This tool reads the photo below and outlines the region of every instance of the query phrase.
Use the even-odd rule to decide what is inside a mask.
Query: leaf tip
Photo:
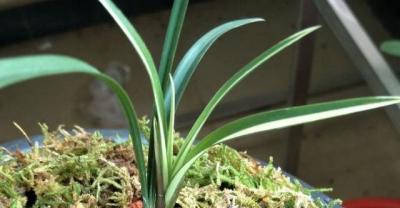
[[[308,28],[310,31],[311,32],[319,29],[323,26],[319,25],[314,25],[316,26],[312,26]]]
[[[258,22],[263,22],[267,21],[263,18],[259,17],[251,17],[249,18],[239,19],[235,21],[241,21],[243,25],[244,21],[245,23],[246,24]]]
[[[255,17],[254,19],[253,17],[254,22],[264,22],[267,21],[263,18],[259,17]]]

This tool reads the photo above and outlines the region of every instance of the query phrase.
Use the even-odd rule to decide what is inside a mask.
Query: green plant
[[[383,42],[381,45],[381,50],[388,54],[395,56],[400,57],[400,40],[390,40]]]
[[[57,55],[40,55],[6,58],[0,59],[0,88],[27,80],[46,76],[70,73],[81,73],[93,76],[105,82],[113,91],[117,95],[128,121],[131,138],[134,148],[145,207],[173,207],[175,201],[186,173],[193,163],[209,148],[222,142],[258,132],[276,129],[343,115],[394,104],[400,102],[400,97],[369,97],[343,100],[282,109],[254,114],[228,123],[210,133],[194,145],[200,131],[208,118],[218,104],[231,89],[263,63],[282,50],[318,28],[318,26],[305,29],[290,36],[259,55],[243,67],[227,81],[223,85],[210,100],[190,130],[178,154],[173,155],[173,141],[175,112],[191,76],[204,55],[214,42],[225,33],[233,29],[250,23],[262,21],[258,18],[243,19],[229,22],[215,28],[200,38],[188,51],[177,66],[173,76],[171,74],[174,63],[174,57],[189,0],[175,0],[173,6],[159,68],[158,70],[152,57],[141,37],[120,10],[109,0],[99,0],[118,24],[136,50],[146,68],[150,80],[154,98],[154,110],[151,122],[148,161],[146,165],[137,116],[130,98],[118,83],[92,66],[78,59]]]

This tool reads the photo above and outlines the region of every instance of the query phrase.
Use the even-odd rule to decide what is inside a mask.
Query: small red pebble
[[[130,208],[143,208],[143,202],[141,200],[137,200],[139,201],[136,201],[130,204],[129,207]]]

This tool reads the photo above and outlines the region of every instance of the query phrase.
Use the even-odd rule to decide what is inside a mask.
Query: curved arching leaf
[[[174,168],[173,174],[174,176],[177,172],[183,165],[186,157],[197,136],[208,118],[216,107],[226,94],[227,94],[239,83],[259,66],[284,49],[297,41],[307,35],[319,28],[319,26],[313,26],[315,27],[310,27],[296,33],[281,41],[275,45],[258,56],[232,76],[229,80],[224,83],[223,85],[215,94],[211,99],[197,119],[188,134],[179,154],[178,155],[176,164]]]
[[[153,59],[151,54],[140,35],[126,17],[111,0],[99,0],[116,22],[124,33],[135,49],[142,61],[149,76],[154,98],[155,102],[155,106],[157,111],[158,123],[160,129],[161,129],[160,136],[165,144],[166,125],[165,108],[164,98],[160,79]]]
[[[48,76],[75,73],[81,73],[90,75],[105,82],[116,95],[124,112],[129,124],[129,129],[134,147],[135,155],[139,172],[140,180],[142,184],[146,184],[146,169],[139,128],[138,126],[136,113],[132,104],[131,100],[121,85],[110,77],[102,73],[92,66],[80,60],[71,57],[55,55],[35,55],[33,56],[25,56],[10,58],[4,58],[0,59],[0,88],[2,88],[18,83],[29,80]],[[146,187],[142,187],[145,194],[147,192]]]
[[[177,107],[188,84],[191,77],[205,54],[215,41],[224,34],[236,28],[252,23],[256,22],[265,21],[260,18],[247,18],[228,22],[217,27],[213,29],[201,37],[187,52],[182,59],[178,65],[176,70],[174,74],[174,82],[176,90],[176,100],[175,104],[177,109]],[[170,105],[171,90],[169,88],[165,96],[166,106],[167,111]],[[169,115],[169,112],[166,112],[167,116]]]
[[[194,155],[216,144],[237,138],[243,136],[269,130],[278,129],[287,127],[316,121],[350,114],[400,103],[400,97],[383,97],[369,97],[349,99],[328,102],[287,108],[258,113],[253,115],[247,116],[231,122],[215,130],[202,139],[195,147],[189,155],[189,157]]]
[[[243,136],[259,132],[288,127],[292,126],[316,121],[368,110],[400,103],[400,97],[366,97],[362,98],[348,99],[323,103],[287,108],[263,112],[248,116],[228,123],[210,133],[206,136],[196,145],[192,149],[186,159],[183,166],[178,171],[172,179],[166,193],[166,199],[173,201],[176,196],[175,190],[180,186],[187,171],[196,160],[212,146],[222,142]]]
[[[87,64],[77,59],[70,57],[55,55],[36,55],[34,56],[24,56],[9,58],[4,58],[0,59],[0,88],[2,88],[21,82],[32,79],[48,76],[60,74],[73,73],[80,73],[93,74],[100,77],[101,72]]]

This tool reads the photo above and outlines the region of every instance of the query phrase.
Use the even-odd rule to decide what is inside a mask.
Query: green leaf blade
[[[177,157],[177,161],[173,171],[174,176],[181,167],[182,167],[188,153],[196,138],[206,121],[209,117],[215,108],[224,97],[226,95],[242,80],[255,70],[259,66],[284,49],[319,28],[319,26],[313,26],[315,27],[310,27],[296,33],[281,41],[255,58],[236,73],[227,81],[223,85],[215,94],[211,99],[193,125],[189,132],[180,152]]]
[[[159,136],[160,138],[160,132],[158,127],[156,126],[158,125],[156,120],[154,120],[153,127],[154,130],[155,128],[155,143],[154,145],[155,149],[159,150],[160,151],[155,151],[155,159],[157,170],[157,172],[162,174],[157,174],[157,179],[158,189],[163,193],[167,186],[169,177],[168,169],[167,152],[166,147],[165,149],[165,144],[162,144],[163,140],[158,138]]]
[[[167,158],[170,169],[174,168],[173,167],[173,162],[174,157],[173,153],[174,137],[175,117],[175,88],[172,76],[171,77],[171,73],[169,76],[170,80],[170,86],[172,94],[171,99],[171,103],[170,110],[171,114],[169,120],[168,134],[167,143]],[[172,174],[172,170],[169,174]],[[170,178],[171,175],[169,175]]]
[[[149,186],[148,188],[149,192],[143,194],[148,196],[149,199],[154,197],[156,193],[154,193],[155,189],[151,187],[153,182],[158,184],[157,178],[163,177],[160,171],[152,172],[156,161],[153,161],[156,153],[163,152],[166,148],[166,143],[165,139],[167,134],[167,118],[165,113],[166,109],[165,108],[164,95],[161,81],[151,54],[141,37],[129,20],[116,6],[111,0],[99,0],[122,30],[135,49],[142,61],[149,76],[154,99],[156,112],[154,114],[157,119],[157,128],[156,133],[158,133],[157,138],[160,141],[150,141],[151,145],[157,146],[157,148],[149,147],[154,151],[149,154],[149,162],[150,166],[149,171],[149,183],[142,183],[142,186]],[[152,206],[153,202],[144,203],[147,206]],[[161,170],[169,169],[167,167],[161,167]],[[156,190],[158,192],[162,190]]]
[[[155,67],[154,61],[149,50],[140,35],[127,18],[117,6],[110,0],[99,0],[99,1],[104,7],[115,21],[128,39],[135,49],[142,61],[147,70],[156,70],[156,65]]]
[[[184,56],[178,65],[176,70],[174,74],[174,82],[176,90],[176,100],[175,104],[177,108],[191,77],[202,59],[208,50],[216,41],[219,38],[226,33],[236,28],[249,24],[257,22],[264,21],[263,19],[259,18],[246,18],[248,19],[243,19],[231,21],[223,24],[213,29],[201,37],[188,51]],[[169,109],[170,103],[171,91],[172,90],[168,89],[166,95],[166,108]],[[167,111],[167,115],[169,114]]]
[[[127,18],[118,8],[111,0],[99,0],[119,26],[135,49],[142,61],[144,65],[150,79],[152,89],[156,108],[159,128],[161,129],[161,139],[165,138],[166,132],[166,120],[164,103],[163,92],[160,79],[153,59],[150,52],[139,34]]]
[[[287,108],[260,113],[242,118],[231,122],[215,130],[205,137],[198,143],[190,154],[190,158],[213,145],[243,136],[260,132],[283,128],[312,122],[335,117],[341,116],[391,105],[400,103],[400,97],[383,97],[371,97],[348,99],[336,101]]]
[[[385,41],[385,42],[381,44],[381,50],[388,54],[395,56],[400,57],[400,40],[388,40],[390,41]]]
[[[159,69],[159,75],[162,81],[163,86],[165,89],[168,77],[171,72],[174,62],[174,60],[178,44],[186,13],[187,8],[188,6],[189,0],[175,0],[173,6],[165,38],[162,52],[161,57]]]
[[[0,59],[0,88],[6,87],[24,81],[41,77],[61,74],[74,73],[100,74],[100,72],[95,69],[87,64],[81,61],[71,57],[54,55],[42,55],[38,56],[24,56],[13,58],[6,58]]]
[[[400,97],[392,96],[394,97],[372,97],[349,99],[337,101],[294,107],[263,112],[245,117],[228,123],[210,133],[201,140],[198,144],[194,146],[183,165],[174,176],[171,181],[166,193],[166,199],[173,200],[178,196],[174,191],[180,186],[186,173],[193,163],[205,152],[212,146],[222,142],[258,132],[265,131],[292,126],[345,115],[386,106],[400,103]]]

